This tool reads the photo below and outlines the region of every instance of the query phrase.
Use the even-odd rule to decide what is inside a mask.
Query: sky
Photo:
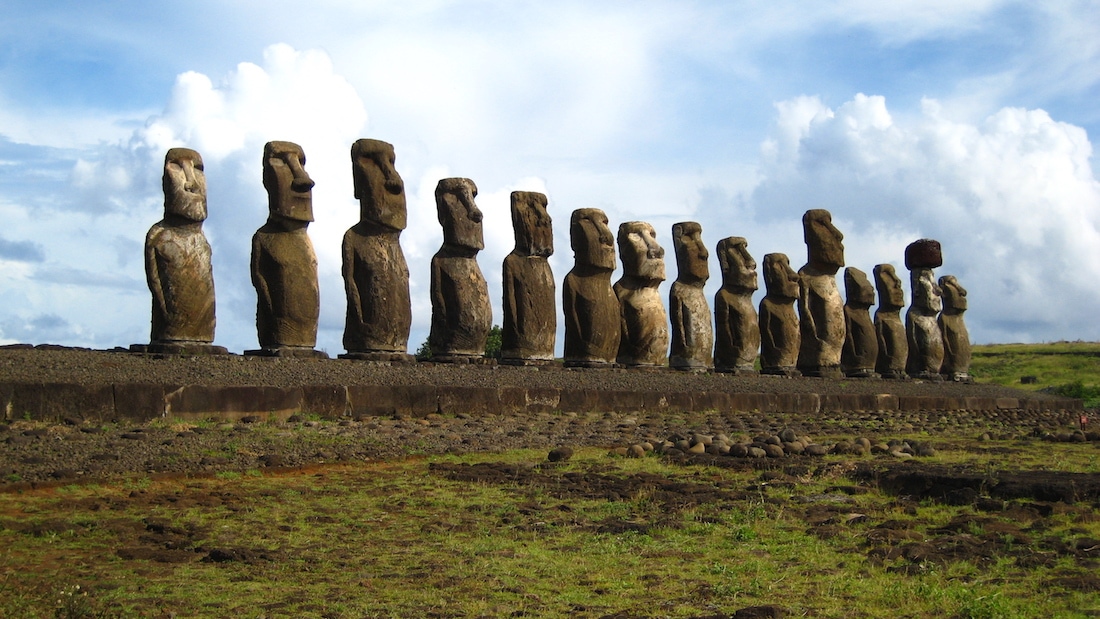
[[[556,232],[552,266],[558,285],[572,266],[567,224],[572,210],[593,207],[605,210],[614,229],[625,221],[650,221],[667,253],[669,279],[676,278],[670,226],[679,221],[699,221],[712,256],[708,296],[721,284],[714,248],[724,236],[744,236],[758,264],[766,253],[786,253],[796,269],[807,260],[800,218],[808,208],[826,208],[845,237],[846,263],[869,273],[879,263],[893,263],[904,278],[903,248],[921,237],[941,241],[945,262],[936,275],[954,274],[968,291],[967,323],[974,343],[1100,340],[1100,194],[1092,143],[1100,131],[1100,2],[967,0],[709,1],[341,0],[159,3],[10,0],[0,25],[0,341],[110,348],[149,341],[151,296],[145,280],[142,248],[147,229],[164,215],[160,178],[166,149],[184,145],[203,154],[210,212],[203,229],[212,246],[217,305],[217,343],[237,352],[256,347],[255,294],[249,275],[250,239],[268,216],[261,161],[264,142],[283,139],[302,145],[312,179],[315,222],[308,228],[318,257],[321,312],[317,347],[334,356],[344,351],[341,342],[346,305],[340,270],[340,239],[360,213],[353,192],[349,148],[357,138],[392,142],[406,187],[409,226],[400,239],[410,267],[413,313],[412,352],[426,339],[430,323],[429,261],[442,242],[433,195],[438,179],[457,176],[476,181],[487,246],[477,258],[488,281],[495,322],[501,323],[501,262],[513,246],[508,194],[515,189],[546,192]]]

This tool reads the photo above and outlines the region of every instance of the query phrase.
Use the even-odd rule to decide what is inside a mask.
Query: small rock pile
[[[1100,430],[1095,430],[1085,431],[1080,429],[1076,429],[1072,431],[1066,431],[1054,433],[1044,433],[1040,436],[1043,440],[1055,442],[1091,442],[1100,441]]]
[[[819,457],[831,454],[863,456],[870,454],[877,455],[890,455],[899,459],[934,456],[937,450],[930,444],[896,440],[873,442],[864,436],[851,441],[843,440],[830,445],[818,443],[809,436],[798,434],[794,429],[786,428],[775,434],[762,434],[749,439],[746,435],[733,440],[725,434],[679,433],[662,440],[646,441],[612,449],[612,455],[631,457],[643,457],[651,453],[662,455],[694,455],[705,454],[743,458],[778,458],[803,455]]]

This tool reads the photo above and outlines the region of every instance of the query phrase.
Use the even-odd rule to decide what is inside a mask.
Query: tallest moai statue
[[[808,263],[799,270],[800,280],[799,303],[801,342],[797,365],[803,375],[822,377],[840,377],[840,360],[846,331],[843,304],[836,281],[836,273],[844,264],[843,234],[833,225],[829,211],[822,209],[807,210],[803,217],[804,237],[808,251]]]
[[[669,310],[671,322],[671,349],[669,355],[669,366],[681,370],[704,370],[712,366],[714,336],[712,315],[703,289],[710,275],[708,262],[709,254],[701,237],[702,231],[701,225],[696,222],[682,222],[673,225],[672,232],[675,254],[678,269],[677,278],[671,287],[669,298]]]
[[[909,349],[906,370],[911,377],[929,380],[941,380],[940,371],[944,356],[944,345],[941,331],[937,319],[942,306],[942,292],[936,281],[933,269],[942,265],[942,255],[940,242],[929,239],[920,239],[907,246],[905,252],[905,265],[910,271],[910,279],[913,298],[912,303],[906,314],[906,329]]]
[[[413,357],[406,352],[411,325],[411,304],[409,288],[409,271],[400,243],[400,236],[407,222],[406,201],[403,182],[394,165],[395,157],[393,146],[383,141],[360,139],[353,144],[351,151],[354,193],[360,204],[360,221],[345,233],[342,243],[342,271],[347,299],[347,311],[343,344],[348,353],[341,358],[389,361],[411,361]]]
[[[515,248],[503,261],[503,316],[501,362],[514,365],[533,365],[549,363],[553,360],[556,335],[556,288],[548,258],[554,252],[552,222],[547,210],[547,199],[544,193],[517,191],[511,193],[511,212],[515,238]]]

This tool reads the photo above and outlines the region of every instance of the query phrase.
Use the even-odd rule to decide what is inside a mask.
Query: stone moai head
[[[512,220],[515,238],[515,248],[514,253],[526,256],[540,256],[547,257],[554,254],[552,220],[547,211],[547,198],[544,194],[536,192],[515,191],[510,194]]]
[[[478,251],[484,249],[484,244],[482,224],[483,215],[476,205],[474,199],[477,194],[477,188],[472,180],[465,178],[446,178],[440,180],[435,191],[438,218],[444,233],[444,245],[460,247]]]
[[[758,281],[757,264],[747,250],[747,240],[743,237],[728,237],[719,241],[716,249],[723,277],[723,288],[734,290],[742,290],[753,291],[758,289]]]
[[[954,276],[949,275],[939,278],[939,286],[942,292],[943,311],[947,313],[961,313],[967,309],[967,291],[962,287]]]
[[[844,277],[846,297],[846,304],[855,308],[869,308],[875,303],[875,288],[871,284],[867,277],[866,273],[859,269],[854,267],[847,267],[844,273]]]
[[[879,308],[886,310],[899,310],[903,308],[905,303],[902,282],[895,272],[893,265],[889,264],[879,264],[874,267],[873,271],[879,298]]]
[[[311,193],[314,183],[304,168],[306,158],[300,146],[291,142],[273,141],[265,144],[263,167],[263,184],[268,193],[269,211],[270,215],[301,222],[310,222],[314,220],[312,209],[312,197]]]
[[[614,270],[616,257],[614,239],[608,226],[608,218],[602,210],[593,208],[575,209],[571,215],[570,228],[571,247],[575,256],[575,265],[580,266],[586,266],[609,271]]]
[[[391,230],[400,231],[405,229],[407,224],[407,214],[403,180],[394,167],[395,155],[393,146],[386,142],[369,139],[360,139],[353,144],[351,149],[354,195],[360,202],[361,220],[382,226]]]
[[[701,286],[709,279],[709,253],[705,246],[701,236],[702,229],[700,224],[696,222],[682,222],[673,225],[672,230],[673,242],[678,271],[677,281],[687,284]]]
[[[823,272],[836,273],[844,264],[844,256],[843,235],[832,223],[830,211],[822,209],[810,209],[803,215],[804,238],[808,251],[808,265]]]
[[[624,276],[654,281],[663,281],[665,277],[664,251],[657,242],[655,229],[649,223],[635,221],[622,223],[619,228],[617,238]]]
[[[800,290],[799,283],[799,276],[790,266],[788,257],[781,253],[769,253],[764,256],[763,261],[764,279],[768,298],[793,302],[798,298]]]
[[[172,148],[166,153],[162,181],[164,197],[164,216],[177,216],[195,222],[203,222],[207,217],[206,182],[202,158],[198,152],[187,148]]]
[[[924,268],[933,269],[942,266],[942,251],[941,244],[937,241],[930,239],[920,239],[908,245],[905,250],[905,265],[907,269],[912,270],[920,268]]]

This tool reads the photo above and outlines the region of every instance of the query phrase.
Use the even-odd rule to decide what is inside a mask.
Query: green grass
[[[454,481],[431,466],[507,462],[529,472],[546,454],[532,451],[409,459],[399,462],[330,466],[293,473],[229,475],[169,481],[140,478],[130,483],[64,487],[0,495],[0,617],[184,616],[407,617],[599,617],[620,612],[633,617],[698,617],[766,603],[784,606],[795,616],[842,617],[867,616],[1022,617],[1070,616],[1100,607],[1093,593],[1050,584],[1059,574],[1088,572],[1070,557],[1036,568],[1018,565],[1012,552],[1022,547],[1011,534],[998,534],[993,560],[979,564],[964,560],[921,566],[917,573],[898,572],[911,561],[874,554],[869,541],[882,523],[899,522],[929,538],[959,517],[977,517],[971,508],[910,501],[869,490],[839,502],[813,499],[848,484],[849,461],[832,457],[773,480],[754,470],[675,465],[658,458],[611,458],[602,450],[584,449],[563,466],[540,470],[549,483],[531,485],[519,476],[498,481]],[[563,483],[575,475],[614,479],[639,475],[660,476],[691,488],[721,491],[719,499],[685,504],[668,504],[655,485],[619,498],[578,494]],[[1100,518],[1095,507],[1067,507],[1042,523],[1042,538],[1100,538]],[[1034,443],[1035,459],[1014,458],[1014,467],[1059,463],[1063,471],[1088,468],[1089,445]],[[1003,454],[946,446],[938,462],[979,467],[1004,466]],[[981,520],[962,528],[963,536],[985,535],[1019,520],[984,513]],[[215,549],[238,552],[238,561],[202,562]],[[816,526],[826,516],[839,522],[824,536]]]
[[[971,367],[971,373],[978,382],[999,384],[1027,390],[1045,390],[1072,397],[1084,399],[1088,408],[1100,407],[1100,343],[1086,342],[1057,342],[1041,344],[1003,344],[974,346]],[[1021,383],[1021,378],[1026,376],[1035,377],[1036,382],[1031,384]]]

